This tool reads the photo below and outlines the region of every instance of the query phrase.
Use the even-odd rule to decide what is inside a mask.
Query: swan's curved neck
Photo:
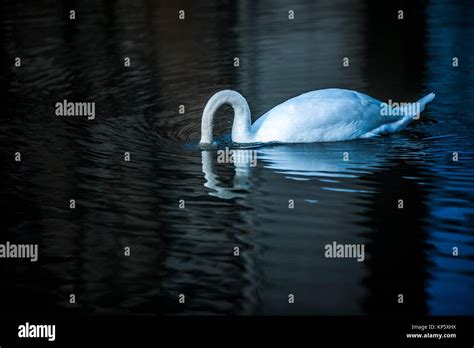
[[[232,130],[232,141],[238,143],[247,143],[251,142],[251,119],[249,106],[244,97],[236,91],[229,90],[225,90],[217,93],[210,98],[205,107],[203,112],[201,128],[201,138],[200,145],[211,144],[213,140],[213,119],[215,113],[222,104],[229,104],[233,107],[234,113],[234,118]]]

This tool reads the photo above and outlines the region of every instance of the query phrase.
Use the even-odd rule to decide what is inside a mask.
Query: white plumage
[[[259,118],[251,125],[250,111],[247,102],[238,92],[227,90],[216,93],[207,103],[203,113],[201,132],[201,144],[209,144],[213,141],[212,128],[214,114],[221,105],[227,103],[233,107],[235,115],[232,131],[232,141],[236,143],[265,143],[269,142],[296,143],[339,141],[370,137],[403,130],[416,114],[408,112],[403,113],[398,107],[389,106],[388,115],[381,112],[383,105],[381,101],[361,93],[349,90],[332,88],[309,92],[290,99],[273,108]],[[433,100],[435,95],[432,92],[417,102],[419,112],[423,111],[426,104]]]

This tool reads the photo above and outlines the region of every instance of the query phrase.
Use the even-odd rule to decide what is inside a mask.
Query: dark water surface
[[[2,313],[17,311],[158,314],[349,314],[388,313],[474,314],[474,166],[473,162],[474,110],[474,6],[469,1],[383,2],[335,1],[224,1],[220,2],[82,1],[69,6],[53,1],[1,4],[0,16],[2,123],[0,130],[0,148],[2,155],[1,203],[3,212],[0,241],[39,243],[40,259],[37,263],[17,260],[1,260],[0,305]],[[420,119],[405,131],[380,138],[331,143],[257,147],[257,167],[217,163],[217,151],[201,151],[198,146],[203,106],[214,92],[231,87],[243,94],[250,105],[253,120],[280,102],[304,92],[329,87],[350,88],[383,100],[414,101],[433,90],[437,97]],[[96,102],[96,119],[55,117],[55,103],[63,100]],[[325,243],[365,243],[366,261],[324,258]],[[227,147],[233,110],[223,106],[214,120],[220,149]],[[178,21],[177,10],[186,9],[186,20]],[[74,22],[68,19],[69,8],[77,9]],[[396,19],[398,8],[405,9],[403,22]],[[21,69],[13,66],[16,56],[23,58]],[[12,161],[17,150],[22,153],[22,163]],[[68,304],[70,293],[76,294],[77,305]],[[71,197],[77,200],[76,210],[68,209]],[[131,68],[123,67],[124,56],[131,58]],[[342,57],[350,58],[350,67],[342,67]],[[397,294],[404,294],[405,304],[397,304]],[[122,160],[125,151],[131,152],[131,162]],[[242,249],[240,258],[233,255],[235,245]],[[186,294],[186,304],[177,303],[180,294]],[[125,246],[132,248],[130,258],[123,255]],[[452,57],[459,57],[459,67],[452,67]],[[295,304],[288,304],[289,293],[295,294]],[[289,10],[295,10],[295,20],[288,21]],[[404,200],[404,210],[397,209],[398,199]],[[233,67],[234,57],[240,57],[240,67]],[[453,152],[459,153],[459,162],[452,161]],[[453,247],[459,248],[459,257],[452,256]],[[288,209],[288,200],[294,200],[295,209]],[[185,114],[179,114],[179,105],[185,105]],[[343,161],[343,152],[348,152],[350,161]],[[179,200],[184,200],[186,209],[179,209]]]

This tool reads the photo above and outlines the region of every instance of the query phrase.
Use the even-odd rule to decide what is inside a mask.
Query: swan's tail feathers
[[[419,119],[421,112],[423,112],[427,104],[431,102],[435,97],[435,93],[430,93],[423,97],[416,102],[412,103],[408,103],[404,105],[399,107],[399,112],[401,115],[405,115],[399,123],[404,127],[413,120]]]
[[[435,98],[435,94],[433,93],[431,93],[418,100],[418,103],[420,108],[420,112],[422,112],[425,108],[425,106],[429,103]]]
[[[389,110],[393,115],[402,115],[403,117],[397,121],[385,124],[374,130],[371,132],[378,134],[390,133],[400,131],[402,130],[413,120],[419,119],[422,111],[424,111],[426,105],[432,101],[435,97],[435,93],[430,93],[417,101],[413,103],[403,103],[398,106],[394,107]]]

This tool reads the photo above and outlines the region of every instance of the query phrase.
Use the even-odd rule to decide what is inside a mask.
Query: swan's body
[[[389,106],[388,115],[381,112],[384,106],[382,102],[359,92],[341,89],[324,89],[306,93],[290,99],[276,106],[259,118],[251,125],[250,111],[247,102],[238,92],[227,90],[216,93],[207,103],[203,113],[201,132],[201,144],[210,144],[213,140],[212,130],[214,114],[222,104],[229,104],[233,107],[235,115],[232,130],[232,141],[236,143],[265,143],[269,142],[296,143],[339,141],[370,137],[403,130],[411,120],[424,110],[426,104],[433,100],[435,95],[431,93],[418,101],[418,112],[401,114],[396,107]]]

